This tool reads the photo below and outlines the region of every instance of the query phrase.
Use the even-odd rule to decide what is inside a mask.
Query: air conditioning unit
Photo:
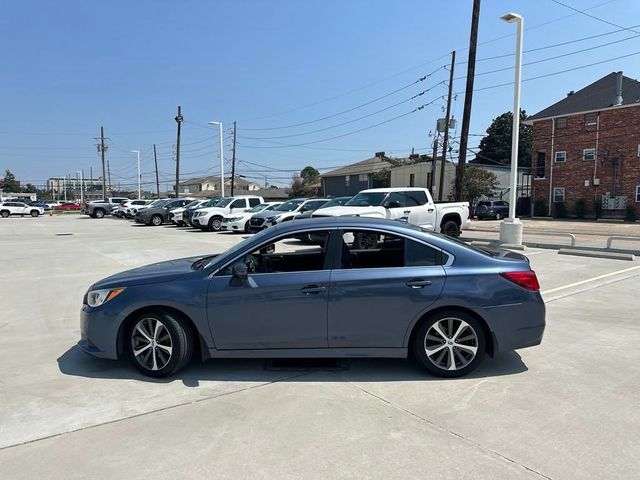
[[[594,178],[593,183],[594,186],[599,186],[600,184],[600,179],[598,178]]]

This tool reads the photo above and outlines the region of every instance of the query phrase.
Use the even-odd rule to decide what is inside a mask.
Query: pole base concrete
[[[500,243],[506,244],[517,245],[522,245],[522,238],[523,226],[517,217],[513,219],[505,219],[500,225]]]

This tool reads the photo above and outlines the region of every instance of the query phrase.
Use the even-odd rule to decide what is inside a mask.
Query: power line
[[[577,13],[598,21],[603,23],[636,33],[636,34],[640,34],[640,32],[629,27],[625,27],[609,21],[591,14],[585,12],[588,9],[580,10],[576,8],[562,2],[558,0],[550,0],[553,2]]]

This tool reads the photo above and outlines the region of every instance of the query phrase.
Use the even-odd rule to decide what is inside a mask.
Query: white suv
[[[233,213],[228,215],[223,218],[222,223],[221,230],[226,231],[230,231],[248,233],[250,232],[250,219],[254,214],[265,211],[271,211],[282,204],[282,202],[269,202],[267,203],[260,204],[254,207],[238,213]]]
[[[192,223],[195,228],[199,228],[203,230],[215,231],[219,231],[222,225],[222,220],[224,216],[233,213],[237,213],[265,202],[262,197],[245,195],[225,198],[218,204],[214,207],[209,207],[196,210],[192,218]]]
[[[5,219],[11,215],[21,215],[19,216],[29,215],[33,217],[37,217],[40,215],[44,214],[44,208],[35,206],[31,206],[26,204],[22,202],[4,202],[0,204],[0,216]]]

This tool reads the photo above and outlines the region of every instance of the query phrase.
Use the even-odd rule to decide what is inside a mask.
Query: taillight
[[[506,272],[499,274],[508,280],[526,289],[533,291],[539,291],[540,287],[537,277],[534,271],[528,270],[530,271],[524,271]]]

